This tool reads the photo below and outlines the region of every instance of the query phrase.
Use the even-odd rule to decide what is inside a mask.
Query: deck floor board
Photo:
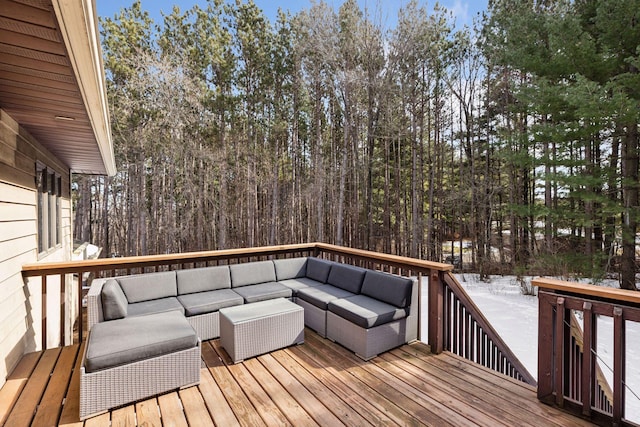
[[[66,427],[121,426],[223,426],[341,425],[355,426],[380,425],[481,425],[485,426],[516,425],[586,426],[590,423],[537,401],[534,388],[510,379],[447,353],[432,355],[425,344],[417,343],[403,346],[366,362],[342,347],[306,329],[305,343],[233,364],[217,339],[203,343],[200,385],[179,390],[121,407],[81,422],[78,418],[79,396],[79,369],[83,346],[53,349],[25,356],[0,392],[6,398],[0,406],[0,426],[28,425],[35,422],[60,418],[58,424]]]

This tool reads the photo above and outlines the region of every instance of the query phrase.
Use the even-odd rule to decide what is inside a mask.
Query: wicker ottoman
[[[220,342],[231,358],[233,362],[237,363],[249,358],[295,344],[300,344],[304,342],[304,312],[301,307],[284,298],[277,298],[243,305],[220,309]]]

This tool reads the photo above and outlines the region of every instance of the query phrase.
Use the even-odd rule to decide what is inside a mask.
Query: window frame
[[[56,250],[62,247],[62,230],[61,209],[62,187],[62,179],[61,175],[51,168],[37,162],[36,167],[37,216],[37,246],[39,257],[43,257]]]

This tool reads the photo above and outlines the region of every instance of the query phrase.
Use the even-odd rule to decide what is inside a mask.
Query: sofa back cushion
[[[334,263],[331,268],[327,282],[327,283],[356,294],[360,293],[361,288],[366,271],[365,269],[345,264]]]
[[[239,264],[234,264],[229,266],[231,277],[232,287],[236,287],[276,281],[275,268],[272,261],[260,261],[258,262],[254,262]]]
[[[216,267],[196,268],[176,271],[177,286],[179,295],[222,289],[227,289],[231,287],[231,278],[228,266],[214,266]]]
[[[314,257],[309,257],[307,261],[306,273],[306,277],[311,279],[322,283],[326,283],[328,278],[331,267],[334,263],[326,260]]]
[[[114,279],[108,279],[103,285],[101,292],[101,298],[103,317],[105,321],[120,319],[127,316],[127,310],[128,302],[118,282]]]
[[[299,257],[301,258],[279,259],[273,261],[275,269],[276,277],[277,281],[305,277],[307,270],[307,257]]]
[[[174,296],[177,296],[177,291],[176,274],[174,270],[167,272],[150,273],[119,277],[117,279],[129,303],[133,303],[150,300]]]
[[[411,303],[413,280],[405,277],[396,276],[386,273],[375,271],[367,271],[364,280],[361,291],[362,294],[393,305],[400,308],[407,308]]]

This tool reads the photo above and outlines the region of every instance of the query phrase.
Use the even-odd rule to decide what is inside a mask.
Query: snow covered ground
[[[470,296],[496,330],[533,376],[537,376],[537,354],[538,302],[537,297],[522,295],[520,287],[514,276],[492,276],[490,282],[483,282],[474,274],[459,274],[455,275]],[[627,361],[626,365],[627,381],[626,402],[627,400],[626,417],[629,421],[640,422],[640,324],[633,322],[627,322]],[[601,317],[598,321],[598,349],[597,353],[603,373],[611,382],[612,372],[608,367],[612,367],[613,323],[611,318]]]

